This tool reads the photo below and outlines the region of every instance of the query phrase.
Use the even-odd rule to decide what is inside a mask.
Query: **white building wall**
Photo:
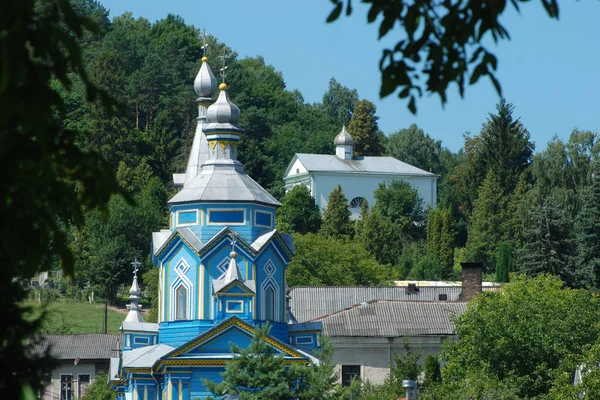
[[[61,387],[60,379],[61,375],[72,375],[72,391],[73,399],[79,399],[83,394],[78,392],[79,383],[78,376],[87,374],[90,375],[90,383],[93,381],[96,375],[96,364],[83,361],[77,365],[61,363],[57,368],[52,371],[51,376],[51,387],[46,390],[42,398],[43,400],[50,399],[60,399]]]
[[[377,384],[383,383],[390,373],[390,365],[395,366],[395,359],[401,357],[405,352],[404,341],[402,337],[390,338],[343,338],[331,337],[330,340],[334,347],[333,361],[338,378],[341,382],[342,365],[361,365],[361,379],[370,381]],[[420,361],[423,366],[426,357],[430,354],[437,356],[441,351],[441,346],[445,336],[425,336],[421,337],[406,337],[410,351],[421,355]]]
[[[311,193],[322,210],[327,207],[329,195],[339,183],[349,203],[354,197],[363,197],[368,201],[369,207],[375,203],[374,192],[380,183],[395,180],[402,180],[410,184],[416,189],[423,200],[425,205],[435,208],[437,187],[437,177],[432,177],[381,175],[371,174],[345,174],[323,173],[312,173],[313,179],[313,186]],[[359,218],[360,208],[351,209],[353,219]]]

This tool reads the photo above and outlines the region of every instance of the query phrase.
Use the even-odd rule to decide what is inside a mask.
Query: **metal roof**
[[[433,302],[411,301],[378,300],[361,304],[319,319],[323,324],[323,333],[331,337],[390,337],[436,335],[451,335],[454,331],[453,317],[465,313],[468,304],[464,302]]]
[[[264,204],[272,206],[280,206],[281,204],[262,187],[244,172],[243,166],[239,162],[230,160],[214,160],[209,163],[204,164],[200,173],[190,182],[185,185],[174,197],[169,200],[169,204],[201,201],[206,202],[251,202]]]
[[[174,349],[173,347],[163,344],[155,344],[157,345],[146,346],[135,349],[129,351],[123,352],[123,368],[149,368],[160,358]]]
[[[303,164],[307,171],[312,172],[360,173],[411,176],[421,176],[434,178],[438,176],[398,160],[392,157],[379,157],[369,156],[359,157],[347,160],[334,155],[297,153],[295,156]],[[284,176],[288,175],[289,169],[295,161],[293,159]]]
[[[61,360],[73,360],[77,358],[84,360],[87,359],[104,359],[108,360],[118,352],[120,348],[121,334],[73,334],[69,335],[44,335],[40,343],[34,344],[31,349],[34,354],[41,354],[50,346],[50,354],[55,358]]]
[[[353,306],[357,304],[374,300],[392,300],[435,301],[439,300],[439,294],[447,294],[447,301],[457,301],[462,290],[460,286],[452,286],[444,287],[440,286],[424,287],[418,287],[417,293],[411,293],[407,287],[389,286],[350,286],[338,286],[306,287],[292,287],[290,293],[291,298],[290,303],[291,309],[298,322],[303,322],[315,319]]]

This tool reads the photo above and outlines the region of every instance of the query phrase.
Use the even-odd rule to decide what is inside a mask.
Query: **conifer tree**
[[[378,117],[375,115],[376,111],[376,106],[370,101],[363,99],[356,103],[352,117],[348,126],[348,131],[352,136],[355,142],[354,147],[354,153],[360,156],[380,156],[383,150],[380,140],[380,135],[377,121]]]
[[[599,281],[600,273],[600,169],[600,165],[598,161],[594,161],[593,166],[592,183],[582,191],[582,204],[581,209],[577,218],[576,229],[576,240],[577,246],[576,263],[576,267],[590,279],[584,286],[593,286]]]
[[[350,218],[351,213],[348,207],[348,203],[340,184],[330,193],[328,200],[328,204],[323,213],[323,221],[321,227],[321,233],[327,236],[338,238],[347,238],[353,236],[354,230]]]
[[[440,264],[442,273],[441,279],[450,279],[453,270],[454,260],[454,220],[450,209],[436,209],[430,211],[428,215],[427,236],[427,252],[432,257]]]
[[[498,255],[496,265],[496,282],[508,282],[509,273],[511,272],[512,268],[512,251],[510,243],[504,242],[499,246]]]
[[[485,272],[491,272],[494,270],[497,248],[502,237],[502,232],[501,228],[503,219],[502,214],[505,202],[501,187],[495,175],[490,172],[482,184],[479,190],[478,198],[475,202],[469,228],[469,235],[467,245],[467,254],[470,259],[476,261],[483,263]]]
[[[580,287],[585,282],[592,278],[590,271],[581,270],[573,267],[573,259],[575,246],[572,240],[570,222],[567,217],[565,210],[559,206],[556,200],[551,196],[544,200],[543,204],[530,211],[529,215],[531,226],[525,230],[525,246],[520,252],[521,270],[531,275],[550,273],[558,276],[571,287]]]

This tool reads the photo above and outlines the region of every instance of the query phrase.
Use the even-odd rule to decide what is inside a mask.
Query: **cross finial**
[[[136,257],[131,263],[134,268],[133,275],[134,273],[134,277],[137,277],[137,273],[141,264]]]
[[[234,233],[230,233],[231,242],[230,242],[232,250],[233,253],[235,250],[235,246],[237,242],[236,237]]]
[[[203,57],[206,57],[206,54],[208,45],[206,42],[207,35],[205,29],[203,29],[203,30],[199,35],[199,40],[200,38],[203,42],[202,50],[203,54]]]
[[[222,82],[225,83],[226,73],[227,67],[226,62],[227,64],[227,59],[231,57],[230,56],[229,53],[228,55],[225,49],[223,51],[223,55],[218,57],[221,58],[223,63],[223,67],[220,70],[221,75],[222,79]]]

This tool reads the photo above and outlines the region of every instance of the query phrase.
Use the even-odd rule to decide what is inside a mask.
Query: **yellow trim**
[[[151,369],[149,368],[135,368],[129,369],[131,368],[126,368],[127,372],[130,373],[146,373],[150,374],[151,373]]]
[[[223,152],[225,151],[225,149],[229,143],[229,141],[217,141]]]
[[[215,147],[217,143],[217,140],[211,140],[209,141],[208,142],[209,146],[210,146],[212,151],[214,151]]]
[[[200,209],[200,226],[204,227],[204,209]]]
[[[170,377],[168,379],[167,394],[168,400],[172,400],[172,383]]]
[[[236,319],[232,319],[214,329],[214,330],[205,334],[186,346],[169,355],[169,357],[176,357],[196,347],[203,342],[220,333],[230,327],[236,325],[242,329],[250,333],[253,333],[254,327],[241,321]],[[277,342],[267,337],[265,341],[274,347],[291,356],[301,358],[305,358],[301,354],[291,350]]]
[[[252,273],[251,280],[255,280],[256,278],[256,265],[254,262],[252,265]]]

